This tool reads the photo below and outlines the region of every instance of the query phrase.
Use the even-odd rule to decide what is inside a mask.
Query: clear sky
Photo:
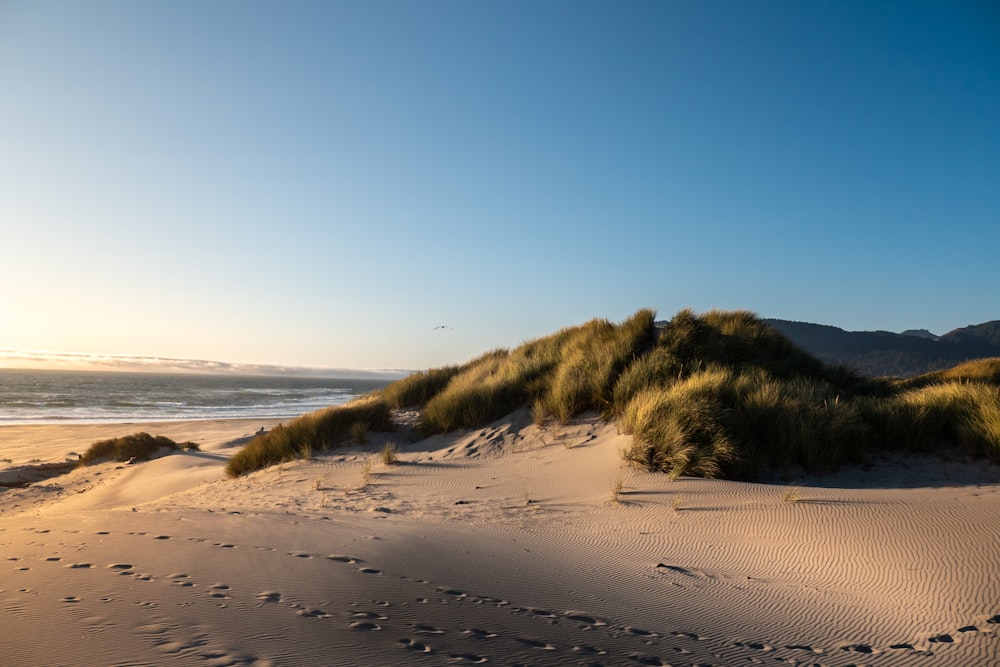
[[[749,309],[765,317],[810,321],[855,330],[928,328],[935,332],[1000,318],[1000,12],[996,2],[730,1],[588,2],[581,0],[270,2],[0,0],[0,348],[354,368],[423,368],[455,363],[598,317],[620,320],[647,306],[666,319],[680,309]]]

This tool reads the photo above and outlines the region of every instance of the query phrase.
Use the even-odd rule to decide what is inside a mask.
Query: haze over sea
[[[291,418],[325,407],[345,403],[363,394],[386,385],[390,380],[222,375],[172,374],[0,369],[0,424],[110,423],[239,418]]]

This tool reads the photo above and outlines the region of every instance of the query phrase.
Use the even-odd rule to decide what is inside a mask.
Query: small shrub
[[[164,436],[153,436],[144,432],[96,442],[80,457],[80,465],[88,465],[103,461],[111,461],[126,462],[133,459],[138,460],[147,460],[151,457],[161,448],[173,450],[179,449],[177,443]]]

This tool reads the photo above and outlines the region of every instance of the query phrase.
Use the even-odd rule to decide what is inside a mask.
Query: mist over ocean
[[[325,407],[346,403],[360,395],[385,386],[390,380],[338,379],[334,378],[132,373],[0,369],[0,424],[104,423],[234,418],[290,418]]]

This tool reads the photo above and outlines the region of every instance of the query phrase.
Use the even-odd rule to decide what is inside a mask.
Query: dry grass
[[[360,489],[366,489],[371,485],[372,477],[372,463],[370,459],[365,459],[361,465],[359,470],[360,474]]]
[[[360,433],[367,437],[368,430],[388,432],[395,429],[388,405],[375,393],[358,399],[345,405],[333,407],[304,415],[292,421],[286,426],[280,425],[268,432],[253,439],[231,458],[227,465],[227,473],[231,476],[237,476],[286,461],[349,444],[356,441]]]
[[[674,512],[680,511],[685,500],[686,499],[684,495],[678,493],[673,496],[671,503],[671,510]]]
[[[227,471],[234,475],[352,442],[364,443],[370,431],[393,431],[390,408],[423,406],[418,428],[426,435],[485,425],[523,407],[529,407],[536,425],[551,419],[564,423],[584,411],[597,410],[618,420],[619,431],[634,436],[622,457],[631,464],[670,475],[753,479],[765,468],[823,473],[849,463],[865,463],[882,448],[929,452],[957,446],[967,454],[1000,463],[1000,360],[982,360],[908,381],[868,380],[842,368],[824,366],[751,313],[713,311],[700,315],[683,309],[661,328],[654,327],[654,311],[642,310],[618,325],[599,318],[523,344],[514,350],[494,350],[463,365],[419,372],[349,405],[309,414],[252,441],[230,460]]]
[[[624,478],[619,477],[613,482],[609,500],[611,503],[618,504],[622,504],[621,494],[622,496],[624,485]]]
[[[188,442],[179,444],[164,436],[153,436],[144,432],[96,442],[87,449],[79,459],[79,465],[88,465],[104,461],[112,461],[125,462],[132,460],[148,460],[162,448],[173,450],[185,449],[192,450],[198,450],[198,445]]]
[[[399,461],[398,456],[398,447],[396,443],[392,442],[387,442],[380,451],[380,456],[382,463],[386,466],[396,465]]]

